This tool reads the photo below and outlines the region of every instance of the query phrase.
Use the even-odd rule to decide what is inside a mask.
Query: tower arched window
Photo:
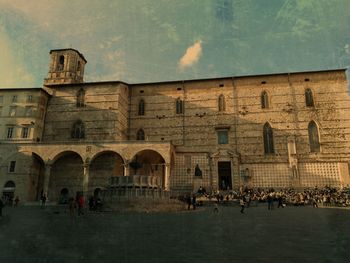
[[[222,94],[221,94],[218,99],[218,107],[219,111],[224,111],[226,110],[225,99],[224,95]]]
[[[143,130],[141,129],[140,128],[137,132],[137,140],[145,140],[145,134]]]
[[[311,121],[308,126],[308,134],[309,138],[310,152],[320,152],[320,145],[319,134],[317,124],[313,121]]]
[[[145,104],[144,100],[140,100],[139,102],[138,109],[138,115],[145,115]]]
[[[64,55],[60,55],[62,56],[59,56],[58,66],[58,70],[62,71],[64,68],[65,59]]]
[[[71,138],[77,139],[81,139],[85,138],[85,128],[84,124],[81,120],[77,120],[73,125],[72,129]]]
[[[176,101],[176,114],[183,114],[183,99],[182,101],[179,97]]]
[[[272,128],[269,123],[265,123],[264,128],[263,126],[263,131],[264,149],[264,153],[266,154],[270,154],[274,153],[273,133],[273,132]]]
[[[311,89],[306,89],[305,92],[305,98],[306,106],[309,107],[313,107],[314,105],[313,93],[312,93]]]
[[[263,91],[261,94],[261,107],[262,109],[269,108],[269,104],[268,95],[266,91]]]
[[[79,107],[84,107],[85,105],[85,91],[84,89],[80,89],[77,93],[76,102],[76,106]]]

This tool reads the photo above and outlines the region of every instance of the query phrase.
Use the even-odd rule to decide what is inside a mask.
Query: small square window
[[[27,98],[27,102],[33,102],[33,96],[32,95],[28,95]]]
[[[16,162],[17,161],[12,161],[10,162],[9,171],[10,173],[14,173],[15,172]]]
[[[228,131],[226,130],[219,130],[218,132],[217,130],[218,140],[218,144],[228,144]]]

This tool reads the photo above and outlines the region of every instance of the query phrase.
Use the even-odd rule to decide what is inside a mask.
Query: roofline
[[[78,51],[78,50],[71,48],[67,48],[63,49],[54,49],[50,50],[49,54],[50,54],[55,51],[62,51],[71,50],[77,52],[85,62],[86,64],[87,62],[87,61],[83,55],[83,54]]]
[[[153,82],[133,83],[129,83],[122,81],[109,81],[87,82],[73,83],[51,84],[45,84],[44,86],[48,87],[63,86],[75,86],[87,85],[110,84],[122,84],[130,86],[146,85],[163,84],[174,83],[172,84],[179,83],[191,82],[200,81],[221,80],[226,79],[231,79],[246,78],[257,77],[280,76],[285,75],[287,76],[301,74],[324,73],[328,72],[345,71],[348,69],[346,68],[339,68],[337,69],[320,70],[314,71],[304,71],[294,72],[276,73],[264,74],[252,75],[230,76],[210,78],[192,79],[183,80],[163,81]]]
[[[30,88],[20,87],[6,88],[0,87],[0,91],[5,91],[20,90],[39,90],[44,92],[48,94],[49,95],[50,95],[44,88],[40,87],[28,87]]]
[[[317,73],[321,73],[339,71],[345,71],[348,69],[346,68],[341,68],[337,69],[322,70],[314,71],[307,71],[293,72],[277,73],[265,74],[251,75],[229,76],[221,77],[209,78],[193,79],[181,80],[167,81],[151,82],[139,83],[127,84],[131,86],[144,85],[158,84],[175,83],[181,83],[199,81],[204,81],[226,79],[232,79],[255,77],[266,77],[270,76],[287,75],[285,76],[300,74]]]
[[[54,87],[58,86],[62,87],[75,86],[90,85],[107,84],[118,84],[131,85],[131,84],[121,81],[101,81],[97,82],[88,82],[70,83],[64,83],[58,84],[60,83],[55,83],[49,84],[51,83],[45,84],[44,83],[44,87]]]

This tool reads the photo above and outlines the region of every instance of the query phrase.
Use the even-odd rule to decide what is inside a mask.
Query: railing
[[[134,175],[130,176],[115,176],[110,178],[110,187],[123,188],[127,187],[144,188],[156,188],[161,189],[162,187],[162,181],[160,177],[156,176],[137,175]]]

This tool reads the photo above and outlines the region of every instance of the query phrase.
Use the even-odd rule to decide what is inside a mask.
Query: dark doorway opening
[[[228,190],[232,189],[231,167],[231,162],[218,162],[218,166],[219,184],[219,190]]]
[[[63,188],[62,190],[61,188],[60,195],[59,203],[62,204],[66,204],[68,203],[69,195],[69,190],[67,188]]]

